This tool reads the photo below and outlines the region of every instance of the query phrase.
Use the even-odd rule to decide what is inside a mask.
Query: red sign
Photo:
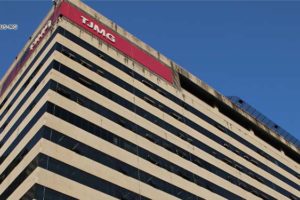
[[[171,68],[163,64],[155,58],[147,53],[143,50],[122,37],[117,33],[88,15],[84,12],[66,2],[62,2],[58,8],[57,7],[55,11],[36,37],[33,42],[30,46],[26,51],[20,60],[15,66],[3,83],[1,88],[0,97],[5,92],[7,88],[23,66],[33,51],[39,44],[43,38],[57,19],[59,15],[62,15],[70,20],[82,28],[86,30],[105,42],[109,44],[144,66],[153,72],[166,80],[171,83],[173,83],[173,74]]]
[[[46,24],[39,34],[37,35],[35,39],[32,43],[29,48],[31,51],[34,50],[35,46],[36,47],[46,34],[49,28],[50,29],[52,25],[52,22],[50,18]]]
[[[33,41],[29,47],[22,56],[16,64],[3,82],[0,93],[0,98],[6,90],[10,84],[14,79],[17,75],[20,70],[23,66],[24,64],[30,56],[35,48],[36,48],[43,38],[48,32],[50,29],[52,22],[55,22],[57,19],[58,18],[60,9],[56,9],[39,33]]]
[[[77,24],[77,25],[90,32],[102,40],[109,44],[141,64],[166,80],[171,83],[173,83],[173,77],[171,68],[163,64],[159,61],[141,49],[119,35],[103,24],[92,18],[82,11],[81,11],[68,3],[62,3],[60,13],[67,18]]]

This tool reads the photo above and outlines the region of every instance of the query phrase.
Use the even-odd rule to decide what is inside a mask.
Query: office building
[[[235,200],[246,199],[253,200],[260,199],[273,200],[300,199],[300,149],[298,143],[292,142],[244,110],[235,103],[212,88],[111,21],[78,0],[64,0],[56,3],[40,25],[5,75],[1,82],[0,113],[0,199],[24,200],[41,199],[101,199],[106,200],[115,199],[144,200],[148,199],[165,200],[177,199],[192,200],[208,199],[212,200],[227,199]]]

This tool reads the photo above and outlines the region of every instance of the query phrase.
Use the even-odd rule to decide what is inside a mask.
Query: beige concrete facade
[[[127,199],[132,195],[140,199],[155,199],[159,200],[178,199],[247,199],[251,200],[260,199],[300,199],[300,179],[295,174],[300,174],[299,160],[292,159],[267,142],[259,138],[250,130],[242,126],[215,107],[208,104],[180,86],[179,73],[189,78],[200,87],[205,87],[208,93],[214,93],[215,99],[221,98],[224,104],[235,109],[228,100],[163,56],[121,28],[77,0],[71,3],[102,22],[125,38],[168,66],[173,66],[175,80],[174,84],[170,84],[120,52],[63,18],[54,24],[52,29],[39,44],[9,87],[0,98],[0,103],[6,100],[0,110],[0,127],[4,127],[0,135],[1,146],[0,151],[0,173],[1,177],[0,188],[0,199],[26,199],[31,188],[37,185],[58,193],[44,192],[43,198],[53,199],[57,195],[63,195],[71,199]],[[160,164],[154,163],[141,154],[131,152],[123,146],[114,144],[107,139],[79,126],[76,121],[68,122],[55,115],[55,107],[64,109],[64,110],[110,132],[114,136],[158,157],[162,161],[177,166],[192,174],[192,181],[181,171],[173,171]],[[163,142],[155,142],[123,125],[116,119],[110,119],[72,98],[73,93],[68,97],[58,93],[57,85],[61,85],[92,102],[96,105],[102,107],[151,133]],[[88,157],[88,152],[77,152],[67,144],[59,143],[65,138],[71,138],[65,141],[74,141],[78,144],[109,156],[113,159],[139,172],[138,178],[132,174],[122,172],[122,166],[110,166],[105,161],[99,162]],[[50,41],[50,37],[59,29],[67,31],[94,48],[122,64],[147,81],[148,85],[115,66],[108,61],[96,55],[91,51],[62,33],[57,33]],[[85,175],[127,191],[125,197],[115,191],[97,187],[85,179],[83,175],[78,174],[79,179],[66,178],[59,168],[74,169]],[[179,99],[246,141],[248,145],[229,135],[195,113],[187,109],[159,91],[149,87],[149,83]],[[108,91],[117,95],[125,101],[143,109],[144,115],[155,116],[156,120],[152,121],[119,103],[116,99],[107,97],[88,86],[92,84],[102,86]],[[36,86],[36,81],[45,73],[53,62],[60,63],[67,69],[84,77],[85,83],[72,77],[64,72],[60,67],[52,68]],[[110,73],[134,89],[130,90],[93,70],[92,65]],[[203,132],[164,110],[160,106],[167,107],[186,119],[203,128]],[[188,135],[188,140],[177,135],[156,121],[161,121]],[[87,60],[87,62],[64,55],[57,46],[67,47],[69,51]],[[59,134],[60,139],[55,141],[43,134],[44,127]],[[32,125],[31,123],[47,104],[55,105],[52,111],[46,110]],[[159,106],[133,92],[137,90],[159,102]],[[25,74],[27,68],[48,40],[47,46],[31,67]],[[277,137],[263,125],[255,121],[254,125],[266,131],[272,137]],[[297,154],[299,150],[281,139],[286,148]],[[48,89],[43,95],[39,95],[50,82],[56,84],[55,88]],[[252,123],[253,119],[241,110],[236,111]],[[162,145],[165,141],[175,146],[175,152]],[[162,188],[150,184],[151,179],[164,184]],[[250,145],[254,146],[269,156],[268,158],[255,150]],[[189,158],[179,155],[179,149],[189,155]],[[201,158],[202,165],[195,163],[194,158]],[[277,162],[284,164],[285,168],[271,161],[270,157]],[[57,160],[58,165],[52,164],[49,158]],[[213,152],[202,146],[198,143],[206,144]],[[47,158],[47,165],[43,165],[43,156]],[[225,162],[222,155],[232,160]],[[195,177],[203,179],[200,185]],[[209,132],[215,137],[210,137],[204,132]],[[142,176],[151,177],[146,182]],[[19,79],[20,83],[12,90]],[[31,82],[25,83],[31,76]],[[39,71],[33,76],[37,67]],[[25,135],[18,140],[20,134]],[[235,147],[235,151],[227,147]],[[28,130],[23,132],[29,124]],[[209,163],[208,167],[202,163]],[[239,181],[232,181],[232,177]],[[203,184],[210,182],[209,186]],[[29,145],[35,141],[32,147]],[[34,191],[38,196],[38,190]],[[22,181],[16,182],[23,177]]]

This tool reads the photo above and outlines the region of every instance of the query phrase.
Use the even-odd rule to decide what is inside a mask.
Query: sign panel
[[[90,32],[105,42],[111,45],[131,58],[166,80],[171,83],[173,83],[173,76],[171,68],[163,64],[155,58],[147,53],[145,51],[131,43],[131,42],[125,39],[117,33],[112,30],[103,24],[92,18],[82,11],[67,3],[63,3],[61,6],[61,14],[81,27],[86,30]]]
[[[173,84],[173,74],[171,68],[163,64],[155,58],[147,53],[143,50],[122,37],[117,33],[112,30],[105,25],[99,22],[82,11],[70,4],[64,1],[57,7],[55,11],[42,28],[39,33],[30,45],[21,58],[18,63],[14,66],[12,70],[3,83],[0,93],[0,97],[5,92],[7,88],[13,80],[23,66],[34,50],[40,43],[56,21],[59,15],[61,15],[67,18],[85,30],[86,30],[105,42],[114,47],[118,50],[147,68],[167,81]]]
[[[43,27],[40,31],[39,33],[30,45],[29,47],[22,56],[13,68],[9,74],[4,81],[1,88],[0,95],[1,97],[10,84],[14,79],[23,66],[24,64],[31,55],[33,51],[38,45],[46,34],[47,34],[51,27],[54,21],[55,22],[56,21],[60,13],[59,14],[60,10],[58,7],[50,17]]]

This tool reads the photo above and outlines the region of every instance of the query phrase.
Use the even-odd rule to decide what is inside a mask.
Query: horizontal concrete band
[[[137,102],[140,101],[140,102],[139,106],[141,103],[141,105],[145,104],[144,106],[147,107],[146,105],[143,101],[139,100],[137,100]],[[126,96],[129,94],[125,94],[127,93],[123,91],[120,93],[124,94],[121,96],[125,95]],[[150,107],[146,109],[150,111],[154,109]],[[103,84],[103,81],[105,80],[98,80],[100,81],[98,82]],[[161,111],[157,111],[158,115],[160,116],[163,115],[158,113]],[[125,114],[123,115],[127,115],[128,113],[127,114],[124,110]],[[88,76],[92,74],[87,73]],[[174,120],[170,118],[169,118],[168,120]],[[73,64],[77,64],[75,63],[70,63]],[[109,84],[108,82],[107,84]],[[115,87],[114,85],[113,87]],[[145,87],[144,85],[143,87]],[[130,116],[132,116],[131,114]],[[156,132],[158,132],[157,130]],[[188,148],[190,148],[189,146]]]

